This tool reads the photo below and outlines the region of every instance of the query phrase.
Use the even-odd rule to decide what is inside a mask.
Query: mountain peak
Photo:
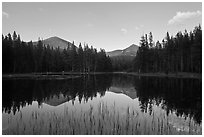
[[[53,36],[46,39],[62,39],[56,36]]]
[[[52,36],[54,37],[50,37],[46,39],[45,39],[42,41],[44,45],[49,45],[51,47],[55,48],[59,47],[61,49],[66,49],[68,47],[68,43],[70,46],[72,43],[63,39],[56,36]],[[33,42],[36,44],[37,44],[37,42]]]
[[[138,48],[140,47],[134,44],[133,44],[128,47],[122,50],[116,50],[108,52],[107,51],[107,55],[111,56],[109,57],[120,56],[136,56],[136,55]]]
[[[59,37],[55,36],[48,38],[42,41],[49,41],[47,40],[52,41],[60,41],[68,43],[72,43],[70,42],[65,40]]]

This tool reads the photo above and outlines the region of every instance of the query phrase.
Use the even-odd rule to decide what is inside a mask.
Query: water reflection
[[[166,110],[167,116],[170,112],[171,111],[175,111],[177,116],[183,116],[181,115],[189,116],[194,118],[196,122],[201,123],[202,117],[202,81],[197,79],[185,79],[167,78],[163,78],[143,77],[139,78],[135,77],[134,82],[135,87],[138,91],[137,94],[139,98],[141,111],[145,112],[149,112],[151,115],[153,102],[158,106],[161,102],[162,104],[162,108]]]
[[[112,78],[110,75],[98,75],[96,76],[83,76],[80,78],[75,78],[67,80],[31,80],[27,79],[9,80],[3,80],[3,85],[2,89],[3,93],[2,92],[3,98],[2,96],[3,102],[3,111],[10,113],[12,110],[14,113],[19,110],[20,106],[24,107],[27,104],[25,103],[32,104],[32,101],[37,101],[40,106],[44,101],[48,102],[55,98],[58,98],[58,101],[64,101],[60,103],[62,103],[70,100],[74,103],[75,98],[78,96],[80,103],[83,97],[85,102],[87,102],[89,98],[91,98],[96,97],[97,93],[99,93],[101,97],[105,95],[105,91],[109,88],[111,84]],[[63,98],[61,97],[64,96]]]
[[[117,91],[113,89],[112,91],[121,92],[127,95],[133,99],[137,96],[139,100],[140,104],[140,108],[142,112],[148,113],[151,114],[153,105],[162,105],[162,108],[166,110],[167,115],[172,111],[176,112],[177,116],[181,116],[183,115],[192,117],[197,121],[195,122],[201,123],[202,119],[202,80],[198,79],[180,79],[176,78],[148,77],[134,77],[126,75],[116,75],[113,79],[112,87],[116,87],[120,88]]]
[[[40,115],[43,112],[47,112],[54,111],[58,113],[65,113],[65,106],[71,112],[70,110],[74,111],[74,115],[69,113],[70,117],[82,116],[82,112],[92,111],[91,112],[95,112],[96,116],[93,119],[98,116],[98,111],[102,102],[106,105],[102,106],[107,109],[107,115],[110,119],[107,118],[105,123],[109,126],[108,122],[111,119],[115,119],[115,108],[119,113],[122,119],[120,120],[126,120],[126,115],[131,113],[133,118],[139,114],[138,120],[142,123],[144,128],[140,127],[141,132],[132,132],[118,131],[117,133],[139,134],[142,133],[146,134],[144,130],[148,124],[152,129],[151,125],[155,125],[154,130],[161,121],[158,121],[151,123],[151,121],[155,121],[156,114],[158,118],[162,116],[161,120],[170,124],[179,130],[191,132],[187,124],[186,126],[186,121],[192,121],[201,125],[202,119],[202,81],[197,79],[185,79],[167,78],[145,77],[136,77],[128,75],[90,75],[88,76],[84,76],[67,80],[3,80],[3,118],[10,114],[16,116],[22,113],[33,115],[30,110],[39,110],[36,113]],[[131,129],[136,128],[132,119],[132,124]],[[155,134],[152,130],[149,134]],[[163,132],[172,133],[168,130]],[[84,119],[87,115],[83,115]],[[169,129],[167,125],[165,129]],[[47,131],[42,133],[47,134]],[[181,129],[181,122],[183,129]],[[110,114],[114,112],[114,115]],[[46,119],[46,117],[40,119]]]

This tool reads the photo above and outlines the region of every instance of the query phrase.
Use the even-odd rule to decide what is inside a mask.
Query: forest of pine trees
[[[155,72],[163,72],[167,74],[170,73],[185,72],[198,73],[202,73],[202,30],[200,25],[199,25],[192,31],[188,33],[185,29],[185,33],[179,32],[177,33],[175,37],[169,35],[168,31],[166,37],[166,38],[162,40],[161,44],[158,40],[155,45],[153,42],[153,36],[151,32],[150,32],[148,37],[145,33],[145,35],[141,37],[140,43],[140,47],[137,52],[137,54],[134,60],[133,65],[133,71],[140,73]]]
[[[19,73],[42,72],[63,72],[61,71],[70,72],[102,72],[121,71],[132,71],[140,73],[148,73],[163,72],[167,74],[170,73],[184,72],[197,73],[202,73],[202,30],[200,24],[192,31],[188,33],[185,29],[185,33],[178,32],[175,37],[170,36],[168,32],[165,38],[161,44],[158,40],[155,45],[153,41],[153,35],[150,31],[149,35],[145,34],[145,35],[141,37],[140,46],[136,56],[131,63],[128,59],[122,59],[118,60],[114,59],[110,59],[106,54],[105,50],[101,49],[99,52],[94,48],[84,44],[83,49],[81,44],[81,42],[77,48],[74,43],[70,44],[68,43],[66,49],[54,48],[43,44],[43,41],[39,40],[35,46],[32,41],[28,42],[21,41],[19,34],[18,36],[14,30],[12,37],[10,33],[6,36],[2,36],[2,65],[3,73]]]
[[[106,52],[102,49],[98,52],[94,47],[86,45],[82,48],[81,42],[78,48],[73,44],[68,44],[66,49],[54,48],[48,45],[44,45],[40,39],[35,46],[32,41],[28,42],[21,41],[20,36],[14,31],[13,36],[9,33],[6,37],[2,35],[2,73],[19,73],[42,72],[63,72],[61,71],[70,72],[107,72],[111,71],[112,67],[110,58],[106,56]]]
[[[114,56],[112,57],[111,58],[112,66],[112,70],[115,72],[128,72],[132,71],[132,67],[134,56]]]

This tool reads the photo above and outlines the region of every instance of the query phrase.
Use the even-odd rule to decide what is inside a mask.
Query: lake
[[[79,77],[68,79],[43,80],[31,79],[2,79],[2,134],[56,134],[97,134],[104,134],[108,135],[115,134],[196,134],[202,134],[202,80],[198,79],[157,77],[143,77],[120,74],[100,74],[96,75],[83,75]]]

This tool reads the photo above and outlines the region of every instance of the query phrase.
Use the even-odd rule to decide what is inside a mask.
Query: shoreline
[[[75,78],[79,78],[82,76],[76,75],[55,75],[57,74],[51,75],[39,74],[27,73],[25,74],[2,74],[2,78],[7,79],[30,79],[45,80],[54,80],[54,79],[58,80],[69,79]]]
[[[120,74],[136,76],[156,77],[163,77],[180,78],[187,78],[202,79],[202,74],[196,73],[185,73],[187,72],[171,73],[166,74],[164,73],[145,73],[127,72],[91,72],[87,73],[75,72],[46,72],[44,73],[30,73],[12,74],[2,74],[2,78],[25,78],[42,79],[61,79],[78,78],[82,76],[80,75],[91,75],[108,74]]]
[[[178,78],[189,78],[198,79],[202,79],[202,74],[196,73],[188,73],[184,72],[172,73],[164,74],[166,73],[144,73],[128,72],[114,72],[114,74],[124,74],[136,76],[140,76],[153,77],[163,77]]]

